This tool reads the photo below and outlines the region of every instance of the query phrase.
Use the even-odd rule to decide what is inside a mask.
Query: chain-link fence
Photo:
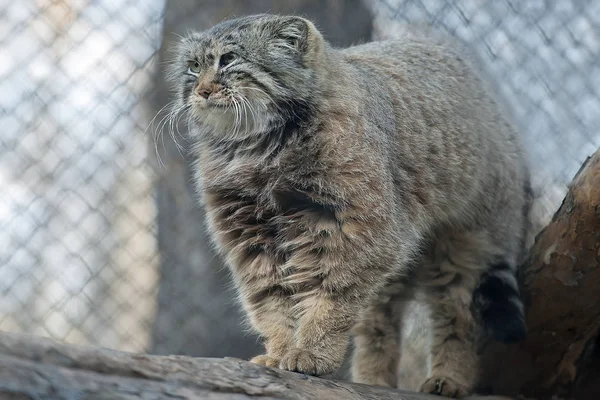
[[[141,133],[147,124],[149,109],[144,106],[143,94],[152,83],[156,52],[160,46],[162,8],[149,1],[15,1],[1,0],[0,5],[0,190],[0,329],[46,335],[76,343],[90,343],[139,351],[150,345],[149,329],[155,310],[155,288],[158,283],[156,233],[156,206],[153,198],[155,174],[148,161],[147,140]]]
[[[259,12],[298,13],[315,20],[330,40],[339,46],[394,34],[396,24],[406,21],[428,21],[468,42],[483,58],[518,117],[544,195],[538,204],[545,215],[554,209],[582,161],[600,145],[600,2],[591,0],[508,1],[370,0],[219,1],[83,0],[0,0],[0,330],[32,333],[80,344],[91,344],[126,350],[213,356],[248,356],[256,351],[256,338],[244,333],[225,269],[212,252],[202,228],[202,210],[195,206],[189,180],[189,160],[177,151],[167,135],[155,139],[152,118],[169,99],[162,78],[164,48],[187,29],[204,29],[227,17]],[[158,152],[165,166],[156,161]]]

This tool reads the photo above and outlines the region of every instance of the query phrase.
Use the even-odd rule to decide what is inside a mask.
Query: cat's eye
[[[236,55],[234,54],[235,53],[229,52],[222,55],[221,56],[219,60],[219,68],[222,68],[230,64],[236,59]]]
[[[188,72],[194,73],[196,74],[200,72],[200,65],[198,61],[192,60],[188,62]]]

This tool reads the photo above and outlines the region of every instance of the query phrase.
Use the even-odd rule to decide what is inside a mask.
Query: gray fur
[[[476,347],[485,330],[498,337],[518,338],[524,331],[522,307],[514,272],[523,254],[526,227],[528,175],[518,135],[488,85],[457,43],[422,29],[407,29],[402,38],[341,49],[331,48],[311,22],[300,18],[260,15],[224,22],[205,32],[189,34],[175,50],[169,73],[176,93],[175,112],[188,112],[197,165],[195,178],[215,245],[230,267],[250,323],[264,338],[267,354],[255,357],[253,362],[316,375],[328,374],[341,365],[352,327],[356,335],[352,377],[359,382],[395,386],[400,345],[399,328],[406,302],[416,295],[425,301],[430,311],[430,375],[419,388],[423,391],[461,397],[472,391],[477,379]]]

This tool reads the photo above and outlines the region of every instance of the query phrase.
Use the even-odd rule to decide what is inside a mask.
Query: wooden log
[[[156,356],[128,353],[92,347],[78,347],[39,337],[2,333],[0,337],[0,399],[83,399],[87,400],[164,399],[242,399],[259,398],[263,399],[394,400],[438,400],[442,397],[323,379],[261,366],[237,359],[225,358],[195,358],[184,356]]]
[[[482,371],[482,383],[495,393],[514,394],[519,393],[532,398],[547,398],[554,396],[582,399],[600,399],[599,385],[589,385],[600,380],[600,371],[592,371],[588,368],[590,361],[597,365],[600,354],[594,351],[600,327],[600,149],[584,163],[572,182],[561,206],[548,225],[537,237],[523,271],[522,288],[526,304],[528,336],[524,342],[513,346],[503,346],[495,343],[488,346]],[[584,385],[588,388],[584,391],[580,390]]]
[[[523,271],[522,279],[529,333],[527,339],[520,344],[509,346],[491,343],[483,350],[481,388],[497,394],[516,395],[540,399],[561,397],[583,399],[599,399],[600,357],[594,350],[600,329],[600,150],[588,159],[574,179],[562,204],[550,223],[537,237]],[[194,358],[183,356],[157,356],[127,353],[91,347],[77,347],[33,336],[0,333],[0,399],[199,399],[246,399],[257,397],[264,399],[330,399],[433,400],[441,397],[318,378],[260,366],[236,359]],[[472,400],[485,398],[473,396]],[[500,397],[484,397],[489,400]]]

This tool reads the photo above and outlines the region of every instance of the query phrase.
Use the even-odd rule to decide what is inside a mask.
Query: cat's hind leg
[[[397,387],[397,379],[400,351],[401,321],[404,309],[411,293],[402,282],[388,285],[385,289],[368,308],[363,311],[357,324],[354,328],[354,348],[351,371],[353,382],[382,386]]]
[[[494,240],[484,231],[473,231],[439,237],[419,272],[419,284],[423,290],[431,313],[431,362],[429,376],[421,386],[420,391],[452,397],[463,397],[471,393],[475,386],[479,368],[478,349],[486,327],[499,325],[504,331],[509,328],[510,332],[498,333],[497,337],[519,338],[525,335],[523,311],[513,267],[507,267],[516,259],[507,250],[494,245]],[[495,325],[490,323],[490,319],[505,321]],[[498,269],[502,265],[507,265],[506,271]],[[476,309],[483,307],[484,314]],[[482,296],[482,301],[473,301]]]

